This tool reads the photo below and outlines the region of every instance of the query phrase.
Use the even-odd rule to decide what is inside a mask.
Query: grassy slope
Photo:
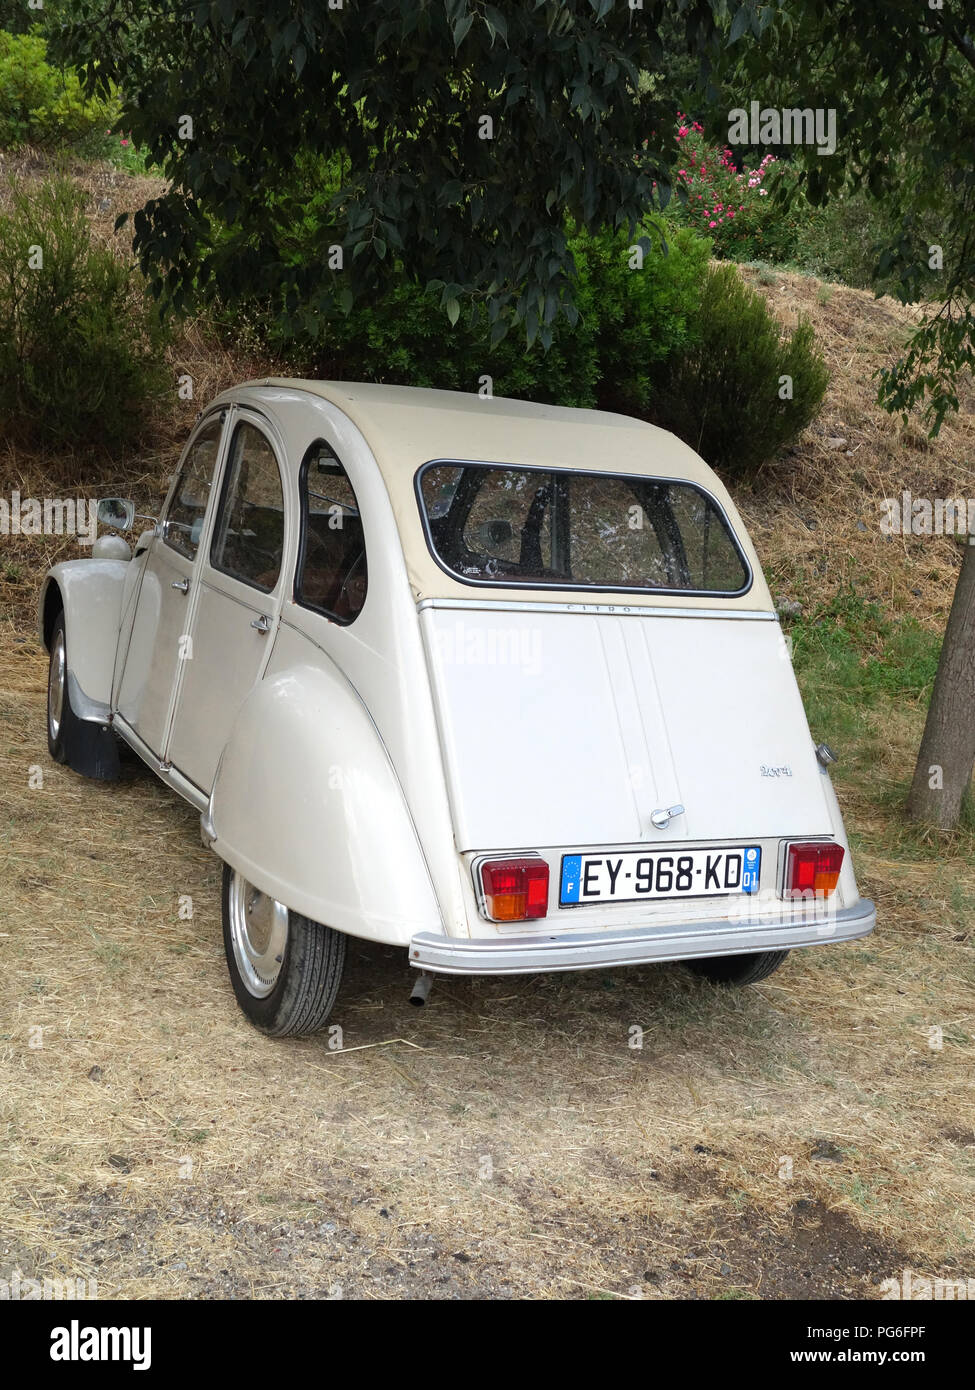
[[[881,927],[869,942],[800,953],[771,981],[738,995],[722,994],[673,966],[569,977],[439,983],[425,1012],[406,1007],[407,971],[397,952],[356,945],[337,1014],[348,1052],[330,1052],[326,1040],[271,1044],[237,1013],[221,956],[217,863],[199,847],[195,814],[135,768],[114,788],[87,783],[47,760],[43,722],[45,661],[32,637],[30,606],[43,565],[73,548],[54,539],[4,543],[0,584],[0,856],[5,890],[0,925],[0,1273],[94,1275],[102,1295],[328,1294],[452,1296],[841,1297],[870,1290],[905,1266],[942,1275],[973,1273],[972,920],[975,874],[972,831],[930,841],[902,827],[896,805],[909,776],[958,559],[951,541],[882,539],[877,524],[883,494],[974,495],[971,410],[932,447],[873,408],[870,374],[896,348],[910,315],[864,295],[785,275],[763,289],[787,322],[799,308],[813,317],[835,374],[823,415],[791,457],[740,501],[776,592],[801,600],[805,611],[790,630],[813,729],[842,754],[836,775],[863,887],[881,906]],[[259,372],[262,364],[222,355],[193,328],[173,352],[173,368],[197,375],[198,400],[159,420],[152,447],[115,472],[118,489],[152,502],[199,405],[224,384]],[[80,460],[29,456],[6,447],[3,491],[59,496],[85,476]],[[627,1046],[633,1023],[645,1029],[642,1051]],[[179,894],[193,896],[193,920],[179,916]],[[113,183],[108,225],[127,192]]]

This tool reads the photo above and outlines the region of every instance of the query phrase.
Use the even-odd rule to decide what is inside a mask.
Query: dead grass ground
[[[917,746],[922,712],[908,707],[879,712],[869,732],[879,751],[869,782],[838,778],[864,892],[879,900],[880,929],[866,942],[799,953],[771,980],[738,994],[722,993],[676,967],[498,981],[439,982],[425,1011],[407,1006],[408,972],[399,952],[355,943],[335,1019],[344,1041],[268,1042],[236,1009],[222,957],[216,860],[200,847],[195,814],[135,766],[116,787],[86,782],[48,760],[44,732],[45,660],[32,635],[31,612],[40,571],[72,542],[44,537],[5,542],[0,571],[0,1068],[0,1276],[96,1278],[100,1296],[839,1298],[867,1294],[904,1267],[948,1277],[975,1275],[972,916],[975,869],[967,840],[926,846],[904,837],[890,796]],[[910,613],[931,629],[944,624],[957,560],[950,540],[881,540],[878,500],[907,486],[918,496],[972,495],[972,414],[950,423],[933,447],[871,406],[868,373],[893,351],[908,319],[897,306],[837,287],[821,303],[817,283],[782,275],[766,292],[786,322],[799,307],[813,318],[835,374],[823,415],[780,470],[740,498],[776,591],[812,604],[850,583],[894,617]],[[263,368],[219,354],[200,327],[189,327],[172,360],[204,384],[195,401],[160,422],[156,446],[118,468],[118,488],[150,504],[197,409],[216,390]],[[7,451],[2,461],[4,492],[56,496],[86,485],[83,463]]]
[[[864,944],[799,953],[773,980],[739,994],[722,993],[674,967],[506,981],[439,982],[425,1011],[407,1005],[407,967],[397,951],[356,944],[336,1015],[345,1051],[331,1050],[328,1039],[272,1043],[253,1031],[235,1007],[221,953],[217,862],[199,846],[195,814],[135,767],[119,787],[87,783],[47,760],[43,739],[44,659],[8,627],[3,634],[0,854],[4,872],[0,1053],[4,1073],[0,1170],[0,1274],[17,1264],[28,1277],[95,1277],[101,1296],[430,1296],[867,1297],[901,1268],[970,1275],[974,1142],[971,934],[938,908],[938,865],[932,864],[926,902],[916,875],[897,888],[881,853],[860,853],[860,877],[882,904],[882,930]],[[43,788],[28,789],[32,766],[43,768]],[[180,918],[180,896],[192,897],[193,919]],[[644,1030],[642,1050],[629,1046],[633,1024]]]

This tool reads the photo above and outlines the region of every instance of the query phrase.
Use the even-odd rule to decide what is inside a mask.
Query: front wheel
[[[292,911],[253,886],[229,865],[223,867],[222,908],[225,951],[234,992],[245,1014],[262,1031],[273,1037],[308,1035],[324,1027],[334,1006],[345,964],[346,936]]]
[[[709,957],[688,960],[684,962],[690,970],[716,983],[731,986],[744,986],[762,981],[778,969],[790,952],[786,950],[725,956]]]
[[[67,738],[76,719],[71,704],[67,678],[66,643],[64,614],[62,610],[56,619],[50,642],[50,655],[47,697],[47,723],[49,752],[52,758],[61,764],[68,763]]]

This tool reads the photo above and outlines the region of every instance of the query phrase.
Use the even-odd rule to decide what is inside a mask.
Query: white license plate
[[[761,861],[760,846],[677,850],[634,851],[619,853],[562,855],[560,906],[574,906],[597,902],[749,894],[758,892]]]

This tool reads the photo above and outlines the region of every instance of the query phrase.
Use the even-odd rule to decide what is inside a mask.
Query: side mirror
[[[117,530],[131,530],[135,517],[135,505],[131,500],[120,498],[105,498],[99,500],[97,507],[97,519],[100,524],[112,527]]]

